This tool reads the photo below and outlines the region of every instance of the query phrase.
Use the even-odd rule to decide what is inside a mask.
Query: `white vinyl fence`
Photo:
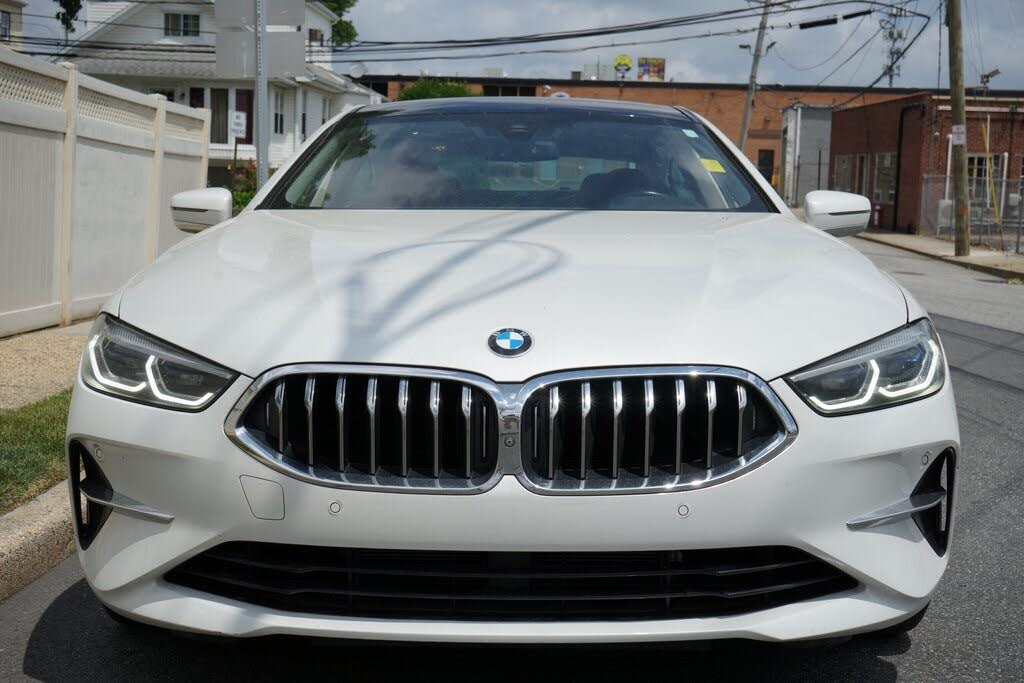
[[[73,65],[55,65],[0,48],[0,336],[68,322],[95,314],[105,299],[133,274],[186,235],[174,228],[168,201],[175,192],[206,186],[209,111],[167,102],[163,96],[141,94],[78,73]]]

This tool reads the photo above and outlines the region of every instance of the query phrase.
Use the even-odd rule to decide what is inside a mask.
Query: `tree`
[[[60,8],[55,16],[61,23],[66,33],[71,33],[75,32],[74,22],[82,8],[82,0],[55,0]]]
[[[447,81],[422,77],[412,85],[403,89],[399,95],[398,100],[405,100],[460,97],[467,97],[473,95],[466,83],[455,81]]]
[[[344,45],[351,44],[356,38],[358,34],[353,24],[343,16],[357,3],[357,0],[326,0],[322,3],[333,12],[343,18],[333,24],[332,29],[332,43],[335,45]]]

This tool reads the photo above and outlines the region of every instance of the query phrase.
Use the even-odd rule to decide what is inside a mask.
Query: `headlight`
[[[921,320],[868,343],[824,360],[787,378],[792,387],[818,412],[827,415],[848,414],[910,401],[936,393],[942,387],[945,377],[945,359],[931,324],[926,320]]]
[[[209,405],[236,377],[235,373],[158,340],[105,315],[100,315],[90,333],[82,364],[82,378],[87,385],[99,391],[147,404],[187,411],[198,411]]]

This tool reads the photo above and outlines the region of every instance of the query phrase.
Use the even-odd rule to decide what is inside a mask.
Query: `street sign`
[[[243,111],[232,111],[230,119],[230,137],[233,139],[245,138],[247,131],[247,114]]]
[[[966,126],[963,124],[953,124],[951,132],[951,139],[952,145],[958,145],[962,146],[966,145]]]
[[[227,78],[251,78],[256,76],[256,33],[248,31],[221,30],[216,37],[216,59],[215,72],[218,77]],[[305,74],[305,34],[295,31],[269,31],[267,36],[265,53],[267,57],[267,78],[277,78],[301,76]]]
[[[255,26],[255,3],[251,0],[218,0],[214,3],[215,17],[215,22],[218,28],[245,28]],[[300,26],[304,24],[305,4],[302,0],[267,0],[267,18],[266,22],[268,26]]]

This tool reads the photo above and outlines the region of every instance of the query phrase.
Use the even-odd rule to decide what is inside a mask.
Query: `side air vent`
[[[97,490],[110,490],[110,484],[93,458],[82,444],[73,440],[68,447],[68,469],[73,519],[79,544],[84,550],[89,547],[107,520],[111,512],[111,507],[96,504],[83,493],[83,488],[89,486]]]
[[[796,429],[767,386],[746,373],[717,370],[684,373],[654,369],[639,369],[631,374],[557,377],[531,393],[523,409],[523,467],[528,480],[542,492],[622,492],[640,489],[661,490],[703,486],[750,468],[778,450]]]
[[[947,552],[952,523],[952,508],[955,482],[956,454],[952,448],[945,450],[934,460],[912,493],[911,498],[925,494],[937,493],[942,494],[942,500],[940,504],[912,515],[916,524],[937,555],[942,556]]]
[[[461,380],[416,375],[327,372],[323,367],[304,372],[295,371],[266,380],[248,400],[229,434],[251,453],[293,476],[331,485],[380,488],[471,491],[487,483],[497,471],[496,436],[497,413],[493,399],[481,388]]]

